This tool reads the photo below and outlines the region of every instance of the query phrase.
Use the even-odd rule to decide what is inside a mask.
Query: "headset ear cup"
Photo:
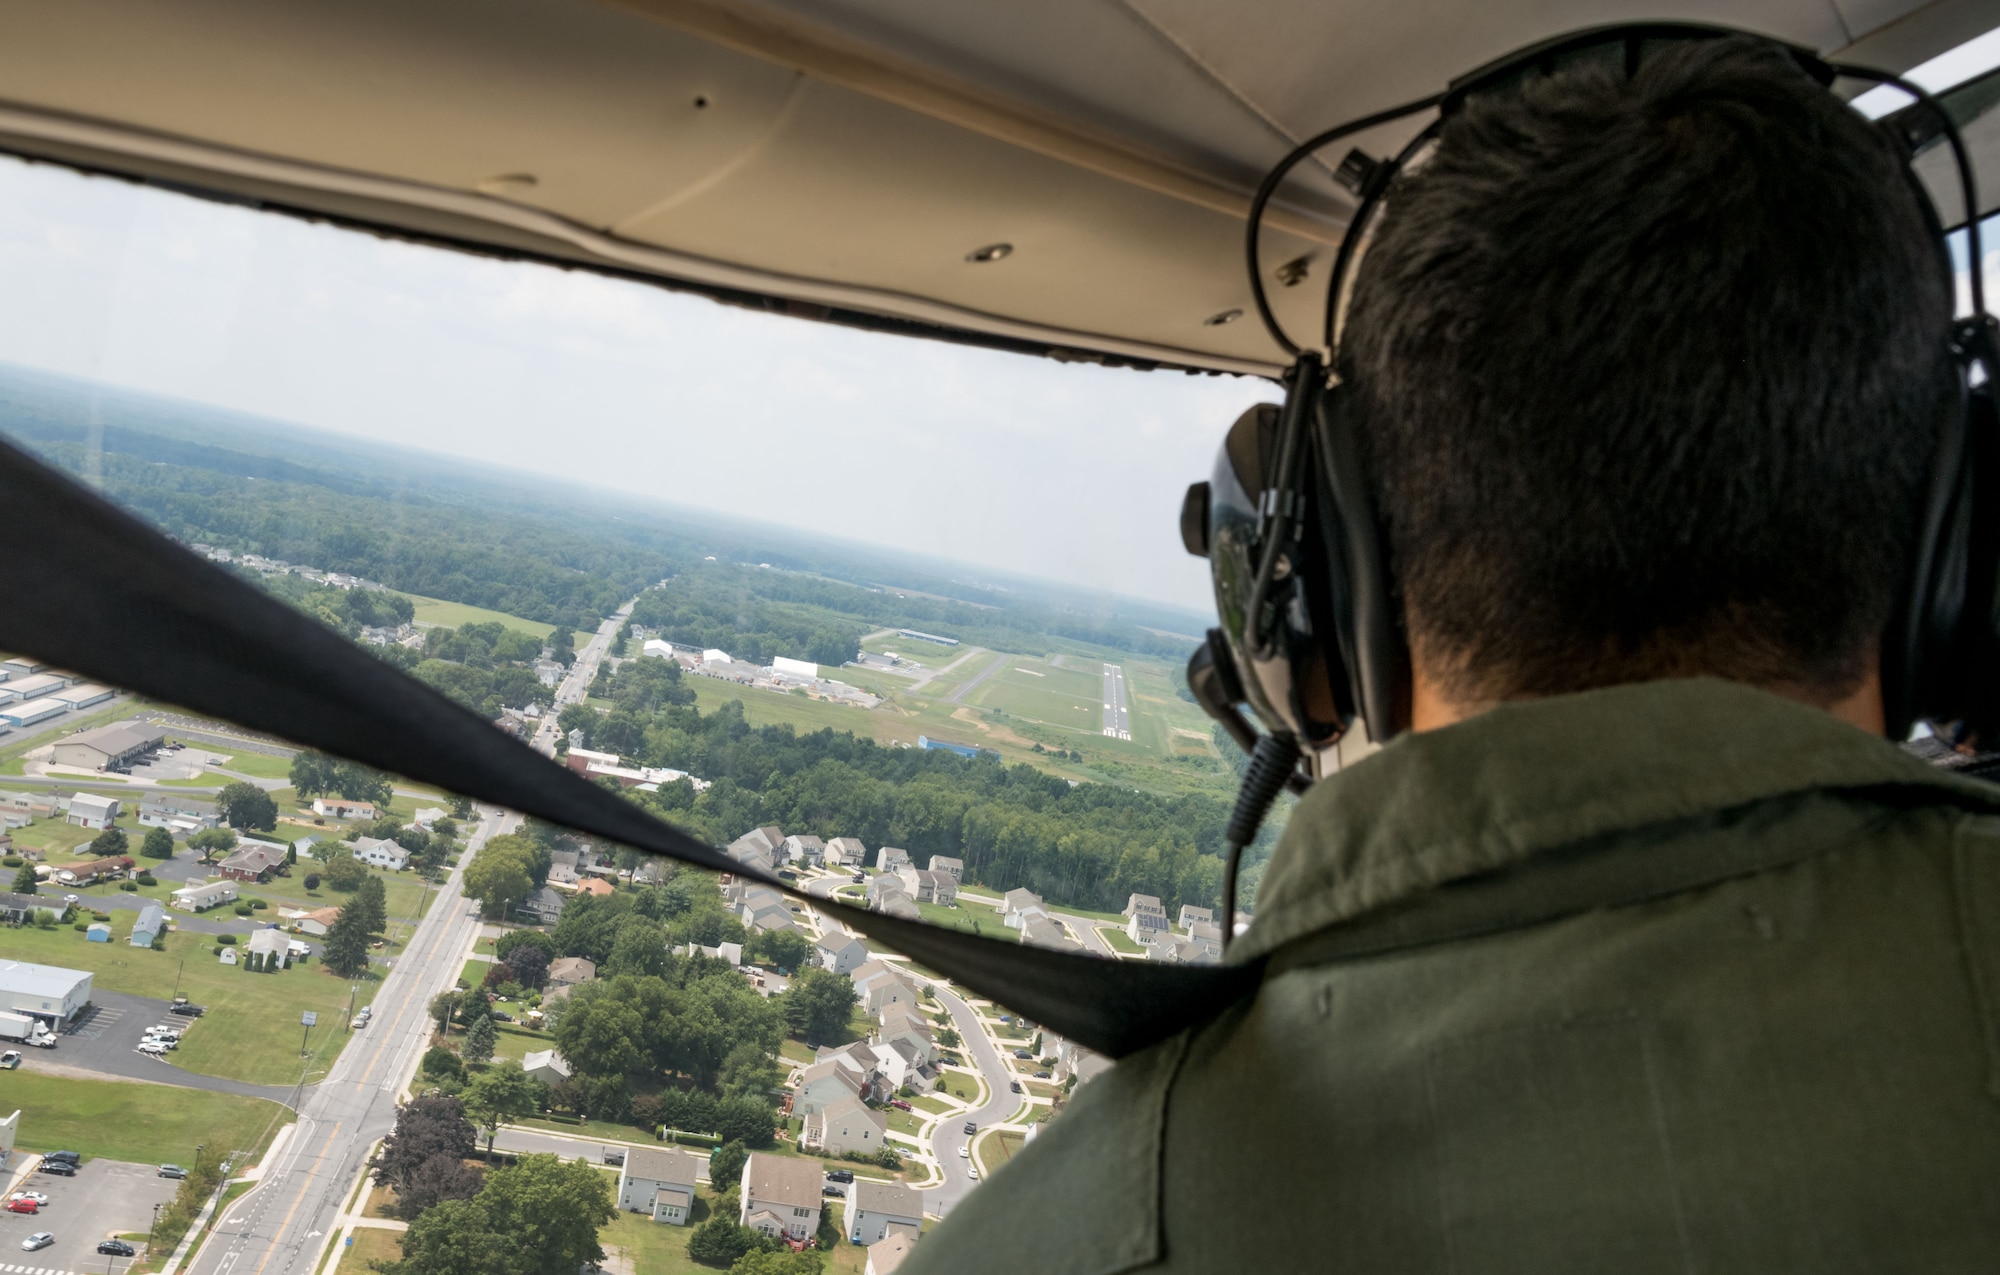
[[[1315,424],[1321,500],[1320,522],[1327,548],[1328,578],[1333,581],[1333,604],[1338,653],[1346,675],[1348,698],[1367,725],[1372,742],[1384,743],[1409,727],[1410,658],[1387,557],[1387,538],[1376,515],[1362,457],[1356,395],[1342,384],[1322,396]]]

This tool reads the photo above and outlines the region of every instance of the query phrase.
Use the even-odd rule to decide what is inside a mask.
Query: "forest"
[[[678,668],[664,660],[631,660],[601,688],[618,708],[590,722],[590,708],[563,717],[564,725],[583,724],[587,743],[647,764],[685,770],[713,783],[699,796],[685,780],[634,798],[714,844],[724,844],[751,827],[775,823],[789,832],[858,837],[871,848],[885,844],[906,848],[920,864],[934,853],[963,858],[967,880],[1001,890],[1025,886],[1054,902],[1095,910],[1118,910],[1132,891],[1159,895],[1172,913],[1182,902],[1211,907],[1220,897],[1228,803],[1210,796],[1164,797],[1103,784],[1074,784],[1029,766],[883,745],[831,730],[802,733],[787,725],[751,727],[733,701],[705,714],[685,699]]]

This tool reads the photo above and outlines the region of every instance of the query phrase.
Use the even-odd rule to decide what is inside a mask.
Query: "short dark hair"
[[[1768,43],[1731,38],[1682,43],[1652,55],[1633,73],[1580,65],[1474,100],[1445,124],[1432,154],[1398,179],[1356,279],[1340,365],[1361,394],[1366,450],[1415,647],[1454,699],[1487,700],[1696,673],[1845,692],[1859,683],[1908,575],[1929,461],[1952,389],[1950,266],[1899,147]]]

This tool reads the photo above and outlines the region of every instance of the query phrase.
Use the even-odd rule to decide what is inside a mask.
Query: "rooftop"
[[[820,1161],[758,1153],[749,1156],[743,1171],[744,1199],[817,1210],[821,1207],[823,1178]]]
[[[698,1172],[703,1162],[699,1157],[678,1148],[635,1147],[628,1149],[624,1168],[627,1178],[679,1185],[692,1190],[696,1185]]]
[[[61,999],[80,983],[93,977],[88,972],[13,960],[0,960],[0,986],[19,994],[40,996],[50,999]]]
[[[127,721],[80,732],[58,742],[65,744],[85,744],[96,748],[112,756],[120,756],[159,744],[165,737],[165,732],[161,729]]]
[[[904,1185],[857,1179],[855,1186],[855,1207],[857,1211],[878,1213],[907,1217],[921,1221],[923,1214],[922,1195],[917,1191]]]

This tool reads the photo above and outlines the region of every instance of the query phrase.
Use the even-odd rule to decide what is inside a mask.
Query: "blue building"
[[[952,752],[965,757],[975,759],[982,756],[988,756],[998,759],[1001,755],[996,751],[977,748],[973,746],[929,739],[927,736],[919,735],[918,746],[920,750],[940,750]]]
[[[130,946],[143,948],[150,947],[158,936],[164,932],[166,927],[165,912],[159,903],[147,903],[141,910],[130,937]]]

